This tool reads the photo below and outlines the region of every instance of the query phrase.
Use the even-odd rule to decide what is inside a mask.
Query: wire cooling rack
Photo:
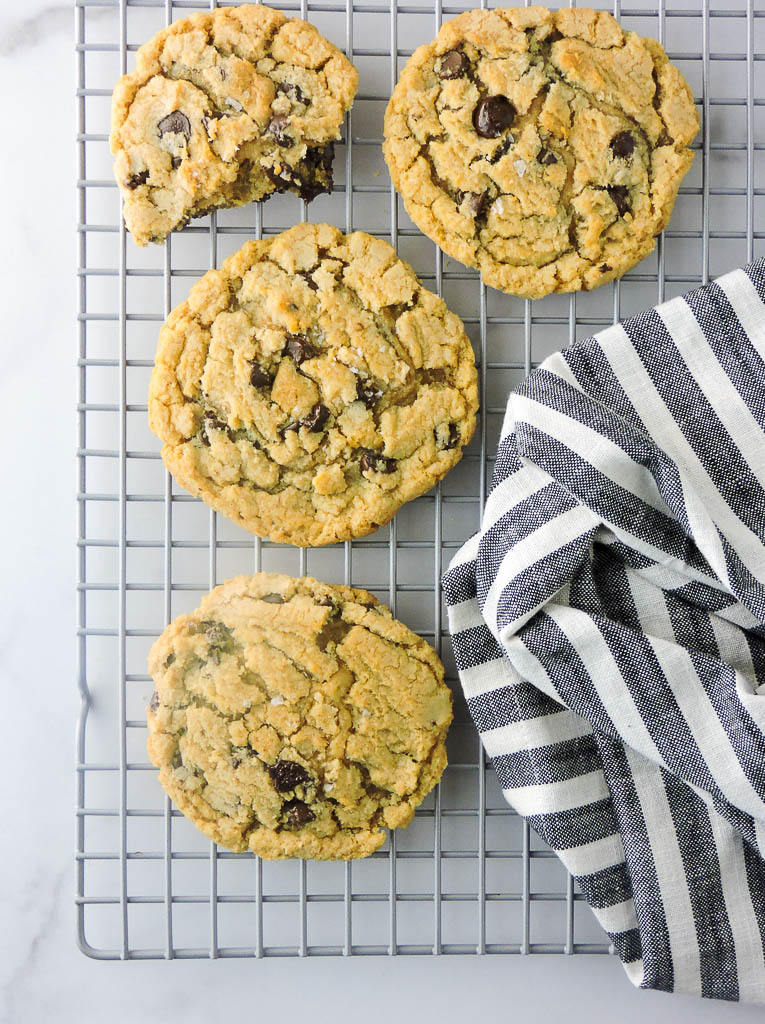
[[[135,48],[167,22],[215,4],[162,0],[76,0],[78,203],[78,509],[78,634],[81,707],[77,737],[76,895],[79,945],[86,954],[100,959],[452,953],[600,953],[609,950],[597,925],[554,855],[505,804],[460,698],[438,578],[454,552],[479,524],[507,393],[542,357],[574,340],[762,254],[763,189],[754,187],[765,152],[765,10],[759,4],[702,6],[688,0],[657,8],[640,0],[609,7],[626,28],[660,39],[692,85],[703,118],[697,158],[680,191],[671,224],[652,255],[621,280],[592,293],[526,302],[482,287],[475,273],[446,258],[412,226],[391,186],[380,151],[383,110],[404,61],[416,46],[434,37],[442,21],[465,9],[436,0],[273,3],[310,20],[349,55],[360,71],[360,90],[336,153],[334,193],[306,206],[287,195],[197,221],[161,246],[140,250],[126,237],[108,149],[110,93],[116,78],[133,66]],[[475,440],[459,465],[436,490],[404,507],[390,525],[367,539],[323,549],[303,550],[256,540],[177,488],[163,467],[146,415],[146,394],[159,324],[196,279],[250,238],[273,234],[305,218],[372,232],[388,239],[467,324],[480,368],[481,415]],[[456,696],[456,720],[449,737],[450,767],[409,828],[392,834],[381,852],[356,863],[268,862],[216,848],[173,809],[145,755],[145,706],[153,689],[145,667],[148,648],[170,618],[195,607],[209,588],[235,574],[264,568],[364,586],[439,650]]]

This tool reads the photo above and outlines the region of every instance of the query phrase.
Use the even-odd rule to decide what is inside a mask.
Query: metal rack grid
[[[438,577],[456,549],[478,527],[507,392],[545,355],[612,322],[762,254],[764,233],[753,228],[765,191],[754,186],[765,152],[765,8],[752,0],[699,6],[695,0],[601,4],[631,29],[660,39],[692,85],[703,117],[695,161],[657,251],[621,280],[592,293],[526,302],[484,288],[474,273],[443,256],[408,220],[388,180],[380,149],[383,108],[405,59],[449,17],[475,4],[446,5],[440,0],[272,3],[308,19],[349,54],[360,70],[360,90],[337,152],[335,191],[310,206],[286,196],[198,221],[160,246],[140,251],[126,235],[108,153],[109,98],[116,77],[132,66],[135,48],[169,20],[216,5],[198,0],[76,0],[78,200],[78,635],[81,708],[77,734],[76,896],[79,945],[98,959],[462,953],[601,953],[609,950],[588,909],[553,854],[505,804],[461,700],[448,640]],[[146,423],[145,397],[158,325],[199,276],[251,237],[273,234],[308,216],[385,236],[468,325],[480,369],[481,416],[475,440],[460,465],[431,493],[404,507],[390,526],[369,538],[327,549],[301,550],[254,539],[178,489],[165,471]],[[221,850],[205,839],[169,804],[146,761],[144,707],[153,687],[144,667],[148,646],[172,617],[196,606],[202,594],[226,577],[262,567],[370,588],[441,653],[457,700],[447,771],[408,829],[392,834],[381,852],[356,863],[270,862]]]

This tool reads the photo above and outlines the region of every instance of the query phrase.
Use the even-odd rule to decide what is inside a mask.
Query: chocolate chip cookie
[[[209,838],[235,851],[250,850],[266,858],[346,859],[367,856],[383,844],[387,829],[408,825],[417,806],[438,781],[446,765],[445,736],[452,718],[452,700],[436,653],[366,591],[282,575],[262,573],[234,578],[205,597],[196,612],[178,617],[155,642],[148,659],[156,689],[147,710],[149,757],[159,769],[159,780],[178,808]]]
[[[136,70],[120,79],[113,93],[111,142],[117,182],[123,195],[125,223],[138,245],[162,241],[171,231],[216,208],[237,206],[288,190],[309,201],[332,187],[333,146],[357,88],[358,73],[344,55],[308,23],[262,5],[246,4],[193,15],[170,25],[138,49]]]
[[[300,545],[319,545],[366,535],[388,521],[403,503],[425,492],[455,465],[473,434],[477,404],[477,379],[472,348],[460,320],[437,297],[422,287],[411,269],[387,243],[359,231],[346,236],[330,225],[302,224],[267,240],[250,242],[194,285],[188,299],[173,311],[161,331],[149,395],[149,426],[165,442],[161,454],[168,469],[185,488],[253,533]]]
[[[689,146],[699,127],[691,90],[656,41],[625,31],[607,11],[530,8],[467,11],[444,25],[435,41],[417,49],[406,65],[386,111],[384,152],[392,178],[414,223],[456,260],[479,270],[486,284],[526,298],[596,287],[624,273],[654,248],[654,237],[667,225],[681,180],[693,161]]]

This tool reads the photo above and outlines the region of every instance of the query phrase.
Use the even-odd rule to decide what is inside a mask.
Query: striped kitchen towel
[[[631,980],[638,986],[732,1000],[765,1001],[765,259],[604,331],[546,360],[509,399],[493,481],[479,532],[458,552],[444,577],[454,651],[467,702],[507,800],[557,853],[613,942]]]

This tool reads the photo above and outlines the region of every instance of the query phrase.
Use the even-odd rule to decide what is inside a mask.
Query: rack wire
[[[741,5],[691,0],[602,4],[628,28],[659,39],[690,82],[703,118],[696,159],[655,253],[622,279],[593,293],[524,301],[485,288],[474,273],[442,255],[409,221],[390,183],[380,152],[383,110],[403,63],[417,45],[435,36],[443,20],[475,4],[447,5],[440,0],[272,3],[310,20],[358,65],[361,87],[336,154],[334,192],[309,206],[285,196],[197,221],[161,246],[140,251],[126,236],[108,150],[110,94],[117,76],[131,68],[138,45],[171,20],[216,4],[190,0],[76,0],[78,204],[78,680],[81,703],[77,734],[76,894],[78,943],[85,954],[100,959],[483,953],[606,953],[610,947],[556,857],[505,803],[460,696],[446,628],[439,576],[456,549],[479,526],[507,392],[550,352],[763,253],[763,189],[754,186],[765,158],[765,7],[750,0]],[[158,326],[200,275],[250,238],[270,235],[308,217],[384,236],[467,324],[480,370],[481,413],[476,438],[459,465],[434,491],[404,507],[389,526],[367,539],[323,549],[297,549],[252,538],[175,487],[146,424],[146,393]],[[270,862],[220,849],[200,835],[170,804],[147,762],[145,708],[153,686],[145,670],[147,649],[171,618],[196,606],[204,593],[230,575],[262,568],[364,586],[383,600],[442,655],[456,699],[456,720],[449,737],[449,768],[408,829],[392,833],[384,848],[367,860],[349,863]]]

